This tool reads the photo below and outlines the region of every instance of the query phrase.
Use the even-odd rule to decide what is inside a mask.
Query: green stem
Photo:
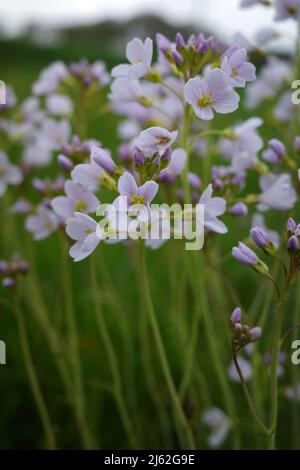
[[[141,288],[141,293],[143,296],[153,333],[156,344],[159,357],[163,373],[173,406],[175,417],[177,421],[186,435],[189,450],[196,449],[196,444],[188,421],[183,409],[173,380],[165,350],[161,336],[155,313],[152,300],[146,264],[144,244],[141,241],[140,246]]]
[[[233,353],[233,360],[240,379],[243,391],[249,408],[255,420],[262,430],[266,435],[269,435],[269,431],[267,427],[259,417],[256,411],[256,409],[249,392],[241,370],[238,362],[237,355],[236,353]]]
[[[292,262],[283,294],[281,296],[278,306],[273,336],[272,347],[271,376],[271,406],[270,429],[270,438],[268,444],[268,449],[275,449],[276,443],[276,432],[278,416],[278,373],[277,375],[279,360],[279,356],[281,345],[281,337],[285,306],[288,298],[291,285],[294,279],[293,263]]]
[[[222,362],[222,355],[219,347],[219,343],[216,334],[215,326],[212,317],[206,294],[206,284],[204,274],[204,270],[201,268],[199,259],[195,257],[195,268],[194,285],[195,295],[197,295],[201,304],[203,319],[206,331],[206,335],[210,352],[211,358],[214,364],[215,369],[222,391],[228,415],[232,418],[236,416],[234,401],[232,393],[229,386],[226,368]],[[234,445],[236,449],[240,448],[240,438],[237,430],[234,434]],[[200,299],[199,297],[200,292]]]
[[[96,267],[93,255],[90,262],[91,274],[92,290],[97,323],[100,335],[107,353],[108,358],[114,383],[114,393],[124,428],[128,436],[133,449],[137,449],[137,439],[134,433],[129,413],[128,413],[123,395],[121,376],[118,361],[110,335],[103,314],[100,301],[97,294],[99,290],[98,281],[97,283]]]
[[[24,360],[32,391],[45,433],[47,449],[52,450],[56,450],[56,443],[49,415],[41,390],[33,362],[24,320],[23,318],[24,312],[21,311],[19,294],[17,291],[15,301],[15,308],[20,340]]]
[[[86,449],[90,449],[95,448],[95,443],[89,428],[86,417],[85,399],[85,395],[82,378],[81,361],[78,340],[78,334],[73,303],[73,295],[69,268],[68,247],[65,239],[64,238],[62,248],[62,280],[64,292],[65,309],[69,338],[69,347],[70,359],[74,382],[74,401],[76,416],[80,425],[80,429],[84,447]]]

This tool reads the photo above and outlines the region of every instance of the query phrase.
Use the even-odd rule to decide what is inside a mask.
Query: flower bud
[[[72,162],[69,158],[62,154],[60,154],[57,158],[58,163],[63,170],[68,172],[72,170],[74,166]]]
[[[292,235],[289,239],[287,243],[287,248],[290,253],[294,253],[299,251],[299,243],[298,238],[294,235]]]
[[[300,136],[296,136],[294,140],[294,143],[293,143],[295,151],[299,154],[300,154]]]
[[[142,167],[145,163],[146,158],[145,157],[143,153],[137,148],[135,148],[133,156],[133,161],[136,167]]]
[[[237,307],[233,312],[231,316],[231,319],[232,323],[240,323],[242,318],[242,313],[241,308]]]
[[[3,279],[2,282],[3,287],[7,288],[11,288],[15,287],[16,283],[15,279],[14,279],[10,277],[7,277]]]
[[[250,341],[253,342],[257,341],[261,338],[262,332],[261,328],[259,327],[254,327],[256,328],[252,328],[249,332],[250,337]]]
[[[235,216],[243,216],[247,215],[248,211],[248,207],[243,203],[238,203],[234,205],[229,209],[229,213]]]
[[[185,42],[183,37],[181,33],[179,31],[176,35],[175,41],[176,45],[177,48],[179,49],[184,47],[185,46]]]
[[[286,230],[288,236],[290,236],[294,234],[296,230],[297,226],[293,218],[289,218],[287,223]]]

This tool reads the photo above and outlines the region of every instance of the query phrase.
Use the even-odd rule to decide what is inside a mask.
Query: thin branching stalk
[[[196,449],[196,445],[192,431],[189,423],[181,404],[181,402],[175,386],[162,339],[159,328],[154,309],[151,295],[145,256],[145,251],[143,243],[141,241],[140,246],[141,287],[141,294],[145,303],[146,310],[149,317],[150,324],[152,329],[159,357],[166,384],[169,392],[173,407],[176,422],[177,422],[181,429],[186,435],[187,444],[189,449]]]
[[[91,273],[91,277],[92,293],[94,302],[95,314],[99,332],[108,357],[109,362],[114,384],[113,388],[114,394],[124,428],[128,436],[129,442],[133,449],[137,449],[138,445],[137,438],[134,432],[131,420],[130,414],[127,409],[123,391],[121,375],[117,357],[111,337],[107,326],[104,317],[101,304],[101,300],[98,296],[99,286],[97,280],[95,261],[94,257],[91,257],[90,265]]]
[[[26,328],[23,316],[24,314],[21,309],[21,304],[20,293],[18,290],[15,294],[15,311],[23,357],[33,395],[41,420],[44,431],[47,449],[52,450],[56,450],[56,442],[48,410],[42,393],[32,357],[29,340],[27,334]]]

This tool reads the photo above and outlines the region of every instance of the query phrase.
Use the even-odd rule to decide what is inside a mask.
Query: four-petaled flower
[[[128,78],[129,80],[133,80],[138,79],[145,76],[149,71],[151,67],[152,58],[153,52],[153,44],[152,39],[148,38],[143,42],[139,38],[135,38],[127,44],[126,52],[126,56],[130,64],[121,64],[113,68],[112,73],[112,77],[119,77]]]
[[[191,78],[184,86],[184,97],[186,102],[193,106],[194,111],[198,117],[204,120],[211,120],[214,116],[214,111],[218,113],[225,114],[233,112],[238,108],[239,96],[228,84],[228,78],[222,70],[218,69],[213,69],[208,72],[202,80],[200,77]]]

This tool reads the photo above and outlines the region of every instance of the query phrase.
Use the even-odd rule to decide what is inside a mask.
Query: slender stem
[[[241,370],[238,361],[237,355],[233,350],[233,361],[239,376],[244,394],[248,405],[251,412],[254,418],[257,423],[261,428],[266,435],[269,436],[269,430],[267,427],[259,417],[256,411],[256,410],[255,406],[253,402],[247,386]]]
[[[118,362],[113,343],[103,315],[101,304],[101,302],[98,297],[99,286],[97,280],[95,259],[92,255],[90,263],[91,273],[92,292],[97,323],[100,335],[107,353],[108,358],[114,383],[114,393],[124,428],[128,436],[133,449],[137,449],[137,439],[134,433],[130,416],[127,410],[123,394],[121,376]]]
[[[62,280],[64,292],[65,309],[69,338],[69,343],[70,359],[74,382],[74,398],[75,410],[77,419],[80,424],[80,429],[84,447],[87,449],[95,448],[95,443],[92,435],[90,431],[86,416],[85,395],[82,377],[81,362],[78,340],[78,334],[73,301],[73,296],[69,268],[68,247],[65,239],[63,239],[62,252]]]
[[[165,350],[156,317],[151,296],[147,270],[145,256],[145,251],[143,243],[141,241],[140,246],[141,287],[143,298],[145,302],[149,319],[153,332],[162,369],[168,390],[171,398],[176,419],[186,434],[189,449],[196,449],[195,441],[188,421],[183,409],[173,380]]]
[[[278,372],[279,356],[281,344],[281,336],[285,307],[289,294],[290,288],[294,278],[293,265],[291,261],[291,265],[284,291],[280,299],[277,312],[273,336],[272,347],[271,376],[271,406],[270,429],[269,449],[275,449],[276,443],[276,432],[278,416]]]
[[[219,348],[219,342],[216,336],[215,326],[211,315],[206,292],[206,284],[204,274],[204,270],[201,268],[199,256],[195,258],[195,270],[196,276],[193,276],[194,284],[194,290],[201,304],[203,319],[206,331],[206,335],[211,356],[224,399],[228,415],[233,418],[236,414],[233,396],[229,386],[227,374],[221,358],[222,354]],[[240,446],[240,439],[239,434],[237,431],[234,436],[234,445],[237,450]],[[199,253],[195,252],[193,254],[199,255]]]
[[[279,301],[281,297],[281,296],[279,288],[276,281],[275,280],[269,272],[266,276],[271,282],[275,290],[276,294],[278,298]]]
[[[48,411],[41,390],[33,362],[24,320],[23,317],[24,312],[21,311],[19,292],[16,292],[15,297],[15,310],[23,356],[32,391],[41,420],[44,430],[47,448],[50,450],[56,450],[56,443]]]

